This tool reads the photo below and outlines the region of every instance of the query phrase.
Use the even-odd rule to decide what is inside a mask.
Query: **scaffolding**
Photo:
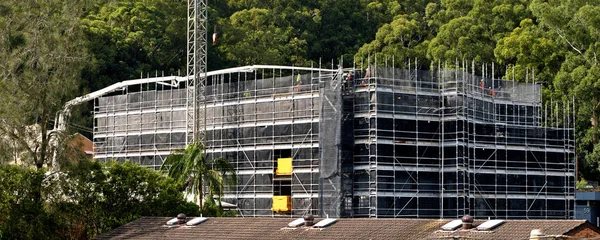
[[[307,68],[258,66],[250,68],[235,68],[210,74],[206,80],[206,129],[205,138],[208,158],[224,157],[236,168],[239,181],[236,189],[231,189],[225,195],[225,200],[238,205],[243,216],[264,216],[318,214],[319,202],[319,117],[322,104],[320,100],[321,87],[328,84],[337,71],[317,68]],[[171,150],[186,147],[186,122],[193,121],[186,118],[186,90],[184,86],[168,86],[161,83],[151,83],[142,85],[130,86],[117,93],[99,98],[96,102],[95,113],[94,141],[96,145],[96,158],[128,160],[157,169]],[[293,158],[292,174],[279,174],[279,160]],[[294,208],[289,211],[273,210],[274,199],[287,199]]]
[[[355,143],[354,168],[354,217],[369,217],[456,218],[468,213],[477,218],[546,219],[564,219],[573,218],[575,173],[573,106],[567,102],[552,107],[557,119],[541,116],[548,112],[541,100],[541,86],[532,82],[505,81],[494,77],[494,65],[480,65],[481,77],[475,74],[475,63],[457,63],[455,69],[445,69],[439,66],[435,70],[399,69],[389,67],[369,66],[367,76],[358,83],[355,92]]]
[[[290,217],[310,214],[333,217],[374,217],[456,218],[468,213],[478,218],[510,218],[567,219],[573,216],[575,173],[573,104],[566,103],[542,104],[540,84],[495,79],[493,66],[458,63],[451,69],[439,66],[427,71],[420,70],[409,62],[406,69],[375,65],[362,69],[334,69],[273,66],[257,66],[226,69],[207,73],[205,84],[205,140],[208,158],[224,157],[235,167],[238,175],[238,187],[227,190],[224,200],[238,205],[242,216],[279,216]],[[173,149],[185,147],[190,115],[186,86],[183,82],[171,83],[148,81],[142,84],[131,85],[96,99],[94,135],[97,159],[127,159],[156,169]]]

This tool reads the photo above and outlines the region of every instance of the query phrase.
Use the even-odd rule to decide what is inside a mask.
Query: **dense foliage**
[[[76,91],[79,84],[79,77],[83,64],[86,60],[85,42],[79,30],[79,19],[85,14],[76,6],[81,6],[81,1],[73,1],[69,3],[57,0],[41,1],[28,1],[8,0],[0,2],[0,95],[2,99],[0,106],[0,135],[4,146],[0,148],[6,150],[6,145],[10,144],[20,149],[19,153],[23,153],[22,159],[39,169],[48,163],[50,150],[49,144],[53,136],[48,131],[57,111],[62,108],[64,102],[76,96]],[[3,157],[14,157],[3,153]],[[67,8],[70,4],[74,9]]]
[[[335,0],[292,0],[284,1],[228,0],[209,3],[209,36],[214,28],[219,37],[216,44],[208,46],[209,70],[251,64],[309,65],[321,61],[326,62],[343,57],[347,66],[355,59],[363,63],[371,56],[378,55],[382,58],[395,58],[396,65],[401,66],[407,58],[419,59],[419,68],[426,69],[435,62],[443,62],[451,66],[459,59],[483,63],[499,62],[495,75],[501,77],[524,81],[534,72],[536,81],[544,85],[544,101],[567,104],[574,99],[576,107],[577,149],[581,175],[590,180],[599,180],[600,154],[598,119],[600,112],[600,85],[597,61],[600,33],[600,1],[484,0],[441,0],[433,1],[363,0],[357,1]],[[140,72],[184,69],[186,57],[177,54],[185,50],[185,2],[160,0],[124,1],[113,0],[88,14],[83,21],[93,47],[89,49],[96,69],[111,69],[109,74],[98,71],[96,76],[87,79],[102,78],[107,79],[87,86],[90,90],[134,76]],[[111,42],[103,45],[99,41]]]
[[[479,64],[495,62],[504,66],[496,68],[496,76],[507,78],[524,81],[534,73],[536,81],[544,85],[543,101],[569,105],[574,99],[576,108],[577,158],[579,162],[580,177],[590,180],[600,180],[600,130],[598,125],[600,109],[600,72],[597,56],[600,52],[600,1],[484,0],[448,0],[426,1],[418,0],[404,1],[392,0],[348,1],[254,1],[230,0],[217,6],[213,18],[217,18],[222,30],[222,42],[217,44],[217,59],[208,61],[225,61],[232,65],[265,63],[292,64],[303,65],[323,57],[328,61],[332,58],[358,59],[362,62],[375,55],[396,59],[395,64],[401,67],[407,58],[419,59],[419,67],[426,70],[431,63],[441,62],[452,66],[458,60],[475,61]],[[563,114],[555,111],[547,113],[552,117]]]
[[[575,100],[577,151],[580,176],[588,180],[600,180],[600,68],[597,63],[600,52],[600,0],[577,1],[537,0],[333,0],[226,0],[209,2],[208,36],[215,30],[218,35],[217,43],[208,45],[208,69],[212,70],[248,64],[309,65],[343,57],[347,66],[355,59],[366,61],[370,56],[393,57],[400,68],[406,58],[419,59],[419,67],[425,69],[439,61],[451,66],[458,60],[499,63],[502,67],[495,68],[497,76],[523,81],[534,72],[536,80],[544,85],[543,101],[563,104]],[[118,202],[106,202],[106,198],[125,198],[122,192],[105,190],[122,186],[146,194],[174,191],[175,183],[130,165],[89,165],[60,176],[45,186],[47,178],[42,172],[49,162],[51,141],[62,139],[46,131],[51,129],[57,112],[69,99],[123,80],[144,76],[184,74],[186,61],[186,26],[187,2],[183,0],[130,0],[66,1],[62,0],[28,1],[6,0],[0,2],[0,97],[0,163],[16,163],[33,165],[37,170],[3,165],[0,199],[0,236],[11,238],[15,234],[25,237],[79,227],[85,237],[125,222],[142,213],[162,214],[161,205],[153,200],[146,206],[138,206],[139,198],[128,198]],[[125,171],[137,171],[149,181],[162,181],[158,189],[138,189],[132,184],[136,176],[126,175]],[[74,116],[71,122],[91,124],[88,119],[90,110],[83,108],[83,116]],[[85,187],[77,184],[65,186],[65,182],[80,182],[85,180],[97,185]],[[71,214],[58,217],[62,221],[49,221],[66,209],[74,209]],[[77,213],[95,218],[86,220],[76,218]],[[64,186],[53,192],[47,192],[55,186]],[[77,201],[59,201],[66,197]],[[123,178],[109,177],[115,174]]]
[[[181,185],[153,170],[128,162],[123,163],[111,162],[104,164],[87,161],[81,161],[74,165],[67,167],[63,172],[49,174],[42,170],[13,165],[0,165],[0,239],[88,239],[100,233],[144,216],[174,216],[181,212],[191,216],[199,216],[199,206],[184,200]]]

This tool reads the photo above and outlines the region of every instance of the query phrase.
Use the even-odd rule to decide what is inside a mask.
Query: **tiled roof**
[[[440,239],[458,237],[477,239],[528,239],[531,229],[541,229],[546,235],[562,235],[586,223],[585,220],[508,220],[500,226],[488,232],[478,232],[474,230],[461,230],[449,232],[443,232],[440,227],[451,220],[413,219],[377,219],[355,218],[340,219],[334,224],[323,229],[308,229],[304,227],[293,229],[286,228],[287,224],[295,219],[289,218],[211,218],[207,221],[197,226],[191,227],[166,227],[165,222],[172,218],[160,217],[142,217],[142,218],[120,227],[100,236],[99,239],[232,239]],[[475,227],[485,221],[477,219],[474,224]]]
[[[586,220],[505,220],[507,221],[490,231],[478,231],[474,229],[470,230],[444,231],[436,231],[432,234],[432,238],[447,238],[456,237],[468,239],[529,239],[530,234],[532,229],[540,229],[543,234],[555,236],[560,235],[565,235],[576,228],[585,224],[586,224]],[[474,228],[486,221],[484,220],[475,220],[473,224]]]

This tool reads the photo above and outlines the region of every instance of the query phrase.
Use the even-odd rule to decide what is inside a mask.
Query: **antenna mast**
[[[188,0],[187,43],[187,77],[190,77],[187,83],[187,98],[186,139],[186,144],[197,143],[205,144],[206,118],[206,98],[205,94],[206,82],[207,32],[206,28],[207,14],[207,0]]]

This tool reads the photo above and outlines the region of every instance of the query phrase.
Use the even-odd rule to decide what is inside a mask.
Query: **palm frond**
[[[226,159],[222,158],[218,158],[213,160],[213,168],[219,172],[224,179],[224,183],[226,183],[229,187],[234,188],[237,184],[237,175],[234,167]]]
[[[186,184],[188,190],[200,203],[204,191],[203,187],[208,186],[208,198],[212,199],[214,196],[218,196],[219,208],[221,205],[221,198],[224,194],[225,190],[225,185],[232,187],[237,185],[237,176],[234,168],[225,158],[217,158],[210,162],[207,162],[204,155],[204,145],[195,142],[184,149],[179,149],[170,154],[161,167],[161,170],[166,171],[168,175],[177,181]]]
[[[215,196],[213,195],[219,196],[219,197],[223,195],[223,179],[219,172],[211,169],[206,172],[205,173],[204,177],[205,181],[209,187],[209,194]]]

